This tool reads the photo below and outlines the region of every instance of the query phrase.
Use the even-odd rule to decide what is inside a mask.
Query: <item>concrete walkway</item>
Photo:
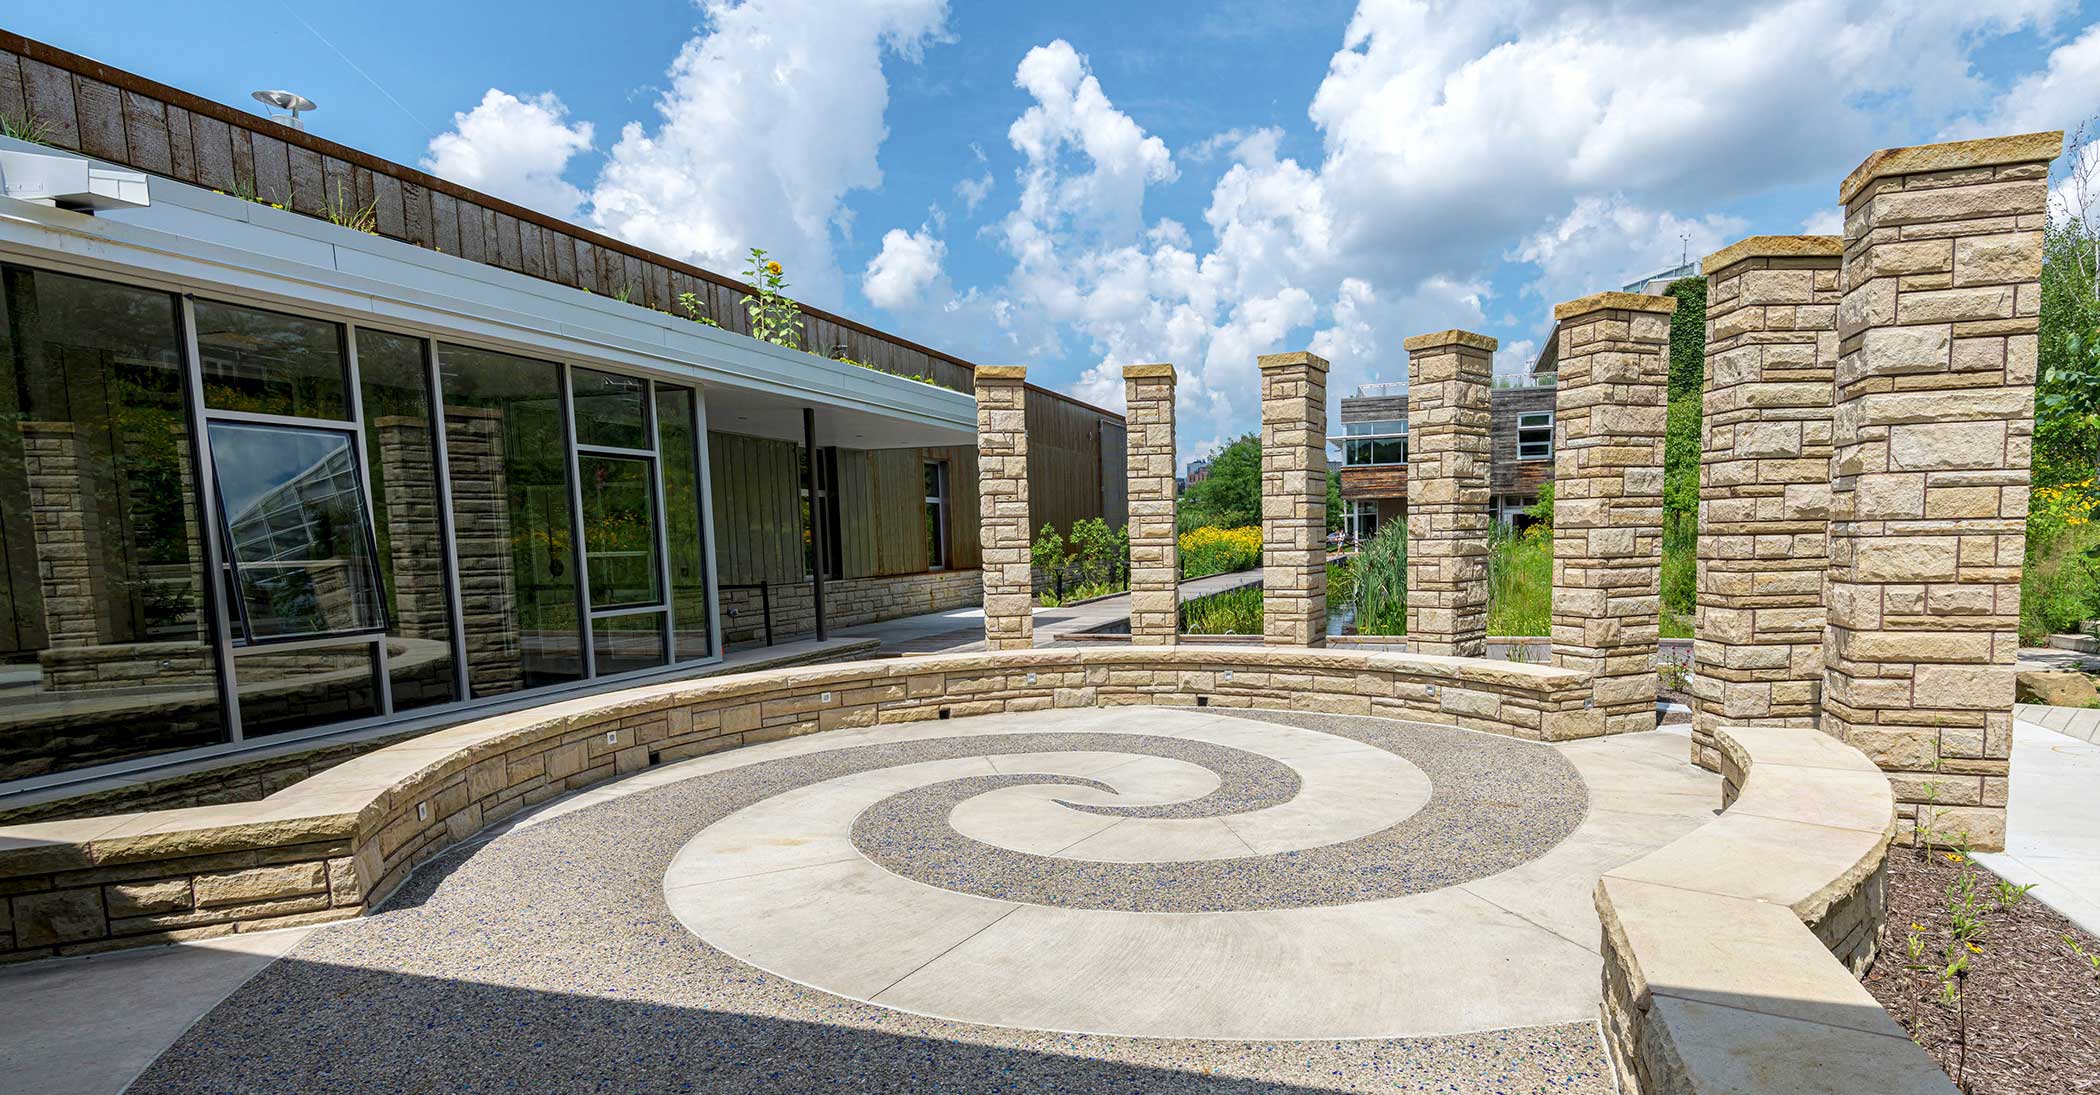
[[[962,652],[983,649],[983,612],[979,605],[832,630],[832,639],[878,640],[881,654]],[[1125,593],[1092,600],[1082,604],[1034,610],[1035,639],[1038,646],[1054,644],[1075,633],[1129,618],[1129,595]],[[1261,571],[1257,568],[1182,582],[1179,592],[1183,601],[1260,583]]]
[[[2100,795],[2100,745],[2071,737],[2028,721],[2025,705],[2015,726],[2006,851],[1978,854],[1979,861],[2001,876],[2018,884],[2036,884],[2032,894],[2090,933],[2100,935]]]

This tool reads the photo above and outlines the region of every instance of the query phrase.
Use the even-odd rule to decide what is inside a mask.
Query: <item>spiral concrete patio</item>
[[[1686,763],[1683,736],[1656,732],[1550,746],[1416,722],[1298,713],[1129,708],[1033,712],[883,726],[795,738],[665,765],[548,805],[493,837],[433,860],[375,915],[322,928],[201,1017],[130,1091],[503,1090],[513,1085],[581,1090],[1254,1090],[1611,1091],[1610,1071],[1598,1039],[1599,927],[1591,896],[1600,875],[1713,820],[1718,779]]]

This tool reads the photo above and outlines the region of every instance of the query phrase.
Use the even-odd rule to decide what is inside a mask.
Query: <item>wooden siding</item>
[[[928,571],[924,531],[924,464],[932,460],[949,464],[949,569],[974,569],[980,565],[976,449],[964,447],[837,451],[841,565],[845,579],[903,575]],[[792,442],[710,432],[711,495],[715,511],[718,580],[724,584],[801,583],[806,577],[800,506],[800,446]]]
[[[1122,471],[1125,441],[1122,420],[1082,405],[1058,399],[1046,399],[1032,386],[1025,404],[1029,467],[1030,523],[1033,532],[1050,523],[1066,534],[1075,520],[1094,517],[1114,518],[1110,523],[1119,526],[1127,519],[1127,503],[1122,503],[1127,486]],[[1113,512],[1104,506],[1106,482],[1113,482],[1118,503]],[[1111,447],[1117,454],[1111,459],[1104,455]]]
[[[1491,392],[1491,495],[1535,496],[1544,484],[1551,481],[1554,461],[1550,459],[1524,460],[1517,459],[1517,421],[1520,414],[1554,409],[1554,388],[1498,389]],[[1395,465],[1352,467],[1337,464],[1344,499],[1403,498],[1407,497],[1407,468]],[[1349,396],[1341,401],[1341,420],[1351,422],[1403,419],[1407,416],[1405,398],[1387,397],[1361,399]]]
[[[806,576],[799,497],[799,446],[791,442],[712,432],[708,436],[718,582],[728,584],[802,582]]]

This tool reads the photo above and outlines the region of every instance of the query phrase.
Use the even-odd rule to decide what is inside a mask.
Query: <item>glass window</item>
[[[481,349],[441,344],[439,354],[455,540],[470,691],[477,697],[581,679],[580,625],[560,371],[554,364]]]
[[[380,715],[374,645],[366,641],[334,646],[283,649],[266,646],[249,648],[234,657],[243,736],[252,739]]]
[[[342,420],[349,419],[345,365],[339,327],[332,323],[200,300],[194,306],[206,405],[217,410]]]
[[[593,619],[593,648],[596,672],[601,676],[659,667],[666,664],[663,641],[664,616],[660,611],[639,613]]]
[[[656,413],[664,502],[674,628],[674,656],[680,661],[704,658],[710,655],[704,547],[700,505],[695,393],[690,389],[658,384],[656,388]]]
[[[254,425],[221,421],[211,423],[209,430],[222,527],[236,598],[236,634],[255,641],[373,630],[385,625],[359,468],[350,433],[333,430]]]
[[[401,711],[456,700],[448,584],[443,561],[446,547],[440,522],[436,451],[425,343],[420,339],[360,328],[355,336],[379,566],[388,614],[388,665],[394,710]]]
[[[579,444],[644,450],[651,449],[645,419],[645,403],[648,387],[646,380],[572,367],[572,376],[576,439]]]
[[[0,780],[22,779],[220,743],[229,737],[217,687],[217,649],[207,625],[206,568],[177,304],[170,294],[10,266],[0,270],[0,491]]]
[[[947,541],[947,468],[945,463],[928,461],[925,465],[925,538],[929,571],[945,569],[948,564]]]
[[[1549,411],[1524,413],[1518,416],[1518,459],[1546,459],[1551,457],[1553,441],[1553,414]]]
[[[594,611],[662,603],[650,460],[585,453],[578,456],[591,601]]]

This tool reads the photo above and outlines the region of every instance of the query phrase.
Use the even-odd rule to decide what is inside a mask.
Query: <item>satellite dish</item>
[[[305,129],[299,117],[302,112],[318,109],[316,104],[305,97],[285,90],[259,90],[252,93],[253,98],[266,106],[286,112],[283,116],[272,112],[270,116],[296,129]]]

